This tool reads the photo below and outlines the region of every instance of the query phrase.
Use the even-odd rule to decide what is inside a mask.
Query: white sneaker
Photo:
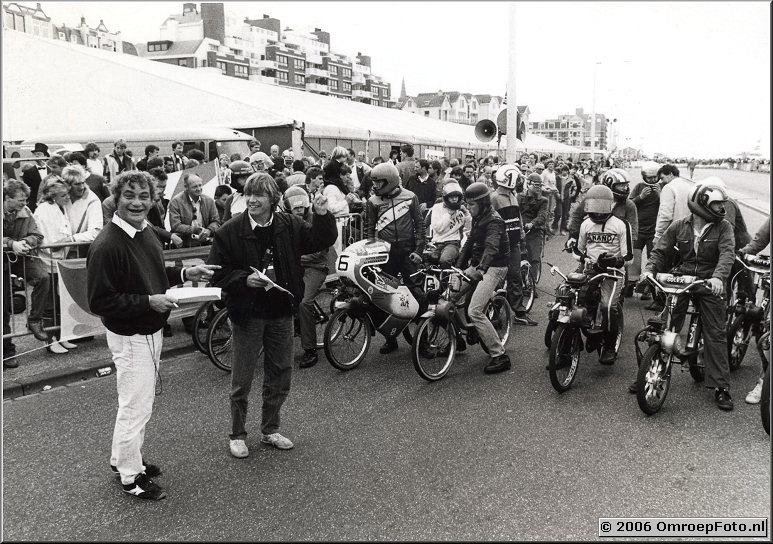
[[[49,352],[57,354],[63,354],[68,353],[68,349],[65,348],[61,343],[56,340],[56,337],[51,337],[52,342],[47,348]]]
[[[762,388],[762,380],[760,379],[757,383],[753,390],[748,393],[745,399],[745,402],[751,404],[759,404],[761,400]]]
[[[285,450],[293,448],[294,445],[289,439],[278,433],[273,433],[268,435],[262,435],[261,440],[262,443],[270,444],[279,449]]]
[[[235,440],[230,440],[230,451],[231,455],[237,458],[245,458],[249,455],[249,451],[244,439],[237,439]]]
[[[74,349],[78,347],[77,345],[65,340],[59,340],[59,344],[63,347],[69,350],[70,349]]]

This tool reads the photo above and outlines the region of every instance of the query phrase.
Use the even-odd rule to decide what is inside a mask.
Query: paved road
[[[548,294],[541,295],[533,312],[541,326],[515,329],[508,346],[514,370],[494,377],[482,374],[485,357],[476,346],[461,355],[447,377],[437,384],[424,383],[413,370],[404,342],[394,357],[377,356],[378,338],[369,358],[353,371],[342,373],[325,363],[295,372],[292,392],[284,410],[282,431],[294,440],[297,448],[283,452],[258,445],[258,387],[254,388],[248,443],[253,453],[243,461],[228,456],[228,377],[199,354],[163,361],[163,388],[147,431],[144,455],[165,470],[158,480],[168,492],[167,500],[150,504],[125,495],[107,468],[116,401],[114,376],[4,402],[4,538],[12,540],[596,540],[598,516],[767,516],[770,511],[770,440],[761,427],[758,407],[744,404],[743,397],[755,381],[759,363],[755,352],[731,378],[736,409],[728,414],[715,409],[712,393],[693,383],[688,374],[676,372],[667,402],[659,414],[647,418],[626,390],[635,370],[631,336],[648,315],[640,301],[627,299],[624,353],[613,367],[602,367],[586,353],[573,389],[561,396],[552,389],[545,369],[547,353],[542,342]],[[563,269],[571,267],[571,258],[558,252],[562,239],[553,239],[546,250]],[[550,293],[557,280],[544,272],[541,286]]]

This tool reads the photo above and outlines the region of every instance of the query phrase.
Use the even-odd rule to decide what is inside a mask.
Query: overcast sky
[[[574,112],[576,108],[593,111],[594,65],[596,69],[596,111],[618,120],[621,146],[641,147],[647,152],[702,157],[731,155],[752,149],[760,139],[764,150],[770,148],[770,6],[767,2],[516,2],[517,47],[514,57],[517,69],[516,102],[530,107],[532,122]],[[507,83],[509,4],[502,2],[225,2],[240,15],[258,18],[266,13],[295,29],[318,27],[331,33],[331,50],[346,54],[361,52],[372,57],[372,70],[392,84],[392,93],[397,98],[404,77],[408,94],[441,90],[504,95]],[[169,14],[181,13],[183,2],[40,2],[54,23],[77,24],[82,14],[93,28],[102,18],[110,31],[121,30],[123,39],[135,43],[159,38],[159,27]]]

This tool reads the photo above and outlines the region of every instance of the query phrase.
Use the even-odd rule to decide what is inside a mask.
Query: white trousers
[[[120,474],[122,483],[129,484],[144,470],[141,451],[144,440],[145,428],[151,416],[155,392],[156,374],[160,359],[163,338],[162,329],[151,335],[142,335],[122,336],[107,330],[107,342],[116,368],[118,401],[118,405],[111,450],[111,465],[116,466]]]

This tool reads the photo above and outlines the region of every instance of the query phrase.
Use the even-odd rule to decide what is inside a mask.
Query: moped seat
[[[587,280],[587,276],[582,273],[574,272],[568,274],[567,279],[567,283],[573,286],[579,286],[584,284]]]

